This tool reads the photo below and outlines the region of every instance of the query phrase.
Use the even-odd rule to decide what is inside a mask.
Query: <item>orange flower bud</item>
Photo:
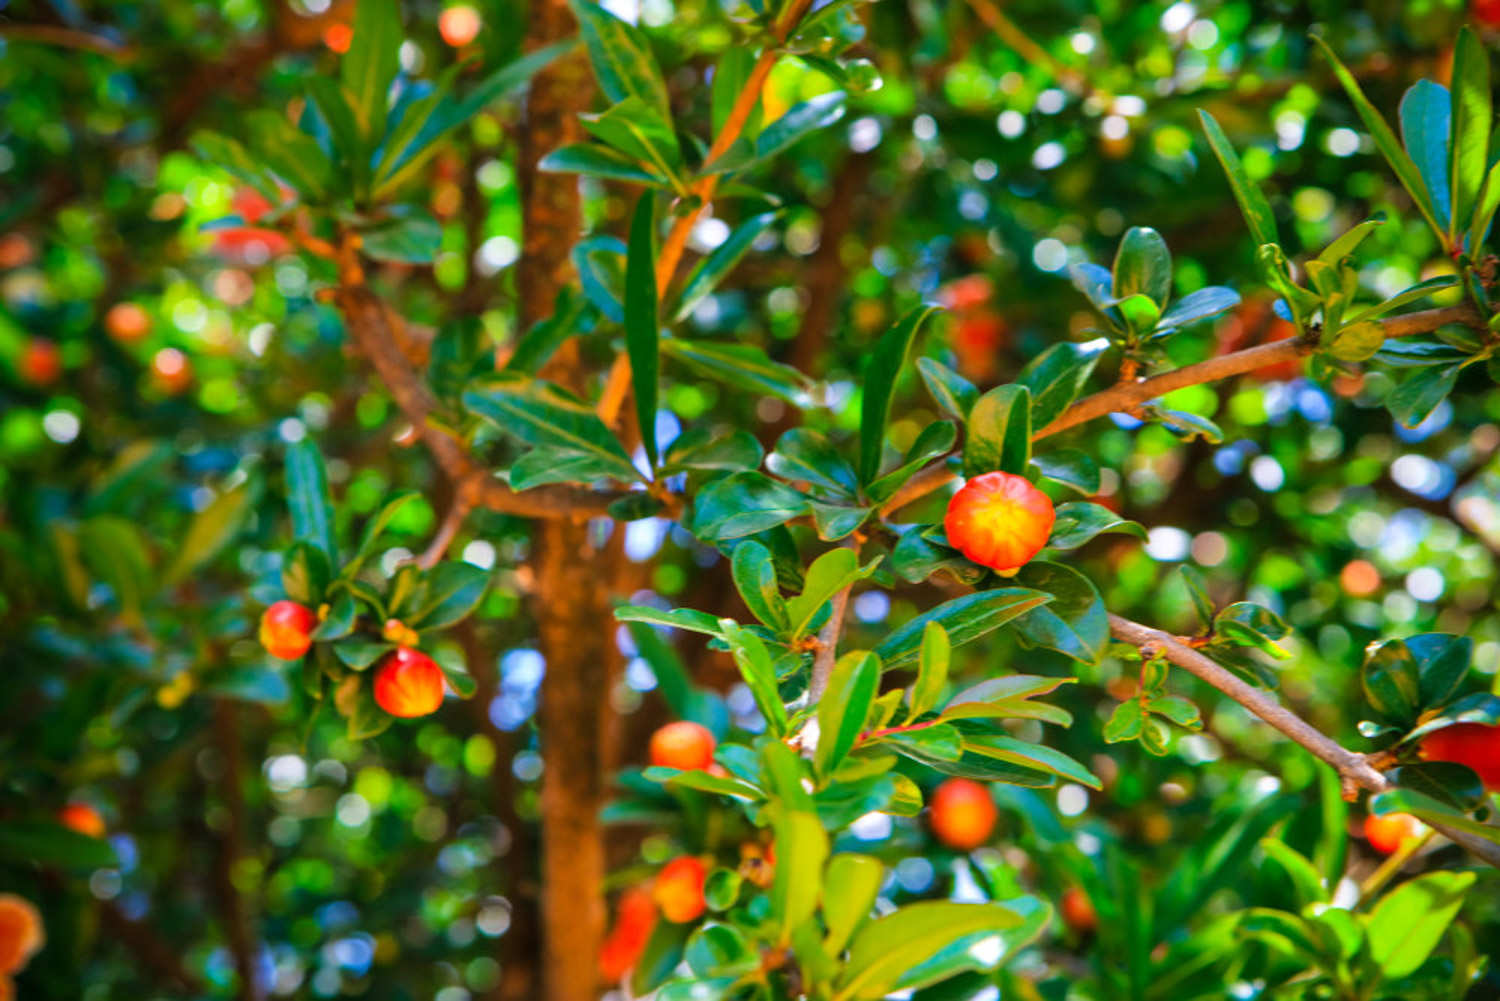
[[[716,741],[711,732],[699,724],[689,721],[678,721],[663,726],[654,733],[650,741],[649,750],[650,761],[653,766],[669,767],[684,770],[707,770],[713,763],[713,757]]]
[[[972,780],[961,778],[950,778],[942,783],[932,795],[930,820],[933,831],[940,841],[949,847],[959,851],[971,851],[987,841],[994,829],[998,812],[987,787]]]
[[[949,542],[972,561],[1003,573],[1017,570],[1046,545],[1055,519],[1054,507],[1050,499],[1023,477],[1003,472],[991,472],[970,479],[950,500],[945,520],[945,530]]]
[[[1371,846],[1380,853],[1389,855],[1398,850],[1404,842],[1421,836],[1426,829],[1417,818],[1409,814],[1396,813],[1382,816],[1368,815],[1364,823],[1364,833]]]
[[[261,619],[259,629],[259,640],[266,650],[273,656],[283,660],[298,660],[304,656],[312,643],[311,633],[318,625],[316,614],[305,606],[289,600],[281,600],[268,607]]]
[[[40,914],[30,902],[14,894],[0,894],[0,976],[16,972],[25,966],[32,956],[43,946],[45,939]]]
[[[675,923],[685,923],[696,919],[705,911],[704,887],[708,870],[702,860],[691,856],[683,856],[670,861],[658,874],[653,892],[653,899],[666,919]]]
[[[1500,727],[1478,723],[1460,723],[1437,730],[1424,737],[1420,744],[1420,753],[1425,760],[1453,762],[1465,765],[1476,772],[1487,790],[1500,792]]]
[[[398,648],[383,659],[374,679],[374,697],[380,707],[392,715],[405,718],[425,716],[434,712],[442,705],[444,697],[444,678],[441,670],[432,659],[420,651],[404,646]]]
[[[105,835],[107,828],[104,820],[95,808],[84,802],[70,802],[59,811],[58,820],[64,826],[79,833],[92,837],[101,838]]]

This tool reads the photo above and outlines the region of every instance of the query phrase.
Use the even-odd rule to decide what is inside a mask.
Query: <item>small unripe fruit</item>
[[[271,605],[262,615],[259,630],[259,639],[264,648],[273,656],[283,660],[300,660],[312,644],[312,632],[319,625],[315,613],[304,605],[288,600],[281,600]]]
[[[972,478],[950,499],[944,525],[948,541],[971,561],[1003,573],[1015,571],[1037,554],[1047,543],[1056,516],[1052,501],[1022,476],[996,471]]]
[[[41,948],[45,940],[41,918],[36,908],[28,901],[15,894],[0,894],[0,975],[12,974],[25,966],[33,954]]]
[[[599,961],[601,978],[610,982],[617,981],[635,967],[649,940],[657,919],[656,905],[650,892],[643,888],[638,887],[626,891],[619,900],[614,926],[602,944]]]
[[[146,337],[150,330],[151,324],[150,316],[143,307],[135,303],[123,302],[114,305],[105,313],[104,324],[105,328],[110,337],[123,344],[132,344],[137,343]]]
[[[18,370],[22,380],[37,386],[47,386],[54,382],[61,376],[63,368],[61,352],[56,343],[50,340],[38,337],[30,340],[23,350],[18,362]]]
[[[1413,815],[1402,813],[1395,813],[1382,816],[1368,815],[1364,822],[1364,833],[1371,846],[1380,853],[1389,855],[1398,850],[1404,842],[1420,837],[1427,829]]]
[[[1060,901],[1060,912],[1063,920],[1068,927],[1077,933],[1084,934],[1094,931],[1098,924],[1098,916],[1092,901],[1085,891],[1077,887],[1071,887],[1064,892]]]
[[[663,916],[669,921],[676,923],[690,922],[698,918],[705,910],[704,888],[708,869],[701,859],[690,856],[684,856],[671,860],[658,874],[652,895]]]
[[[445,43],[454,48],[459,48],[471,42],[479,33],[482,23],[479,12],[472,6],[462,4],[446,8],[440,15],[438,22],[439,32]]]
[[[1460,723],[1431,732],[1420,741],[1420,753],[1425,760],[1452,762],[1465,765],[1475,771],[1486,789],[1492,791],[1500,791],[1500,727],[1476,723]]]
[[[935,834],[942,843],[958,851],[970,851],[984,844],[993,832],[998,816],[998,811],[987,787],[972,780],[961,778],[950,778],[939,785],[931,800],[930,823]]]
[[[712,764],[716,742],[712,733],[702,725],[689,721],[678,721],[666,725],[657,730],[651,738],[649,746],[650,763],[654,766],[668,767],[684,770],[707,770]]]
[[[102,838],[107,830],[105,821],[95,808],[88,804],[80,802],[70,802],[59,811],[58,820],[63,826],[82,834],[96,838]]]
[[[432,659],[420,651],[404,646],[398,648],[383,659],[374,679],[374,696],[378,705],[391,715],[406,718],[425,716],[434,712],[441,706],[444,698],[444,678],[441,670]]]

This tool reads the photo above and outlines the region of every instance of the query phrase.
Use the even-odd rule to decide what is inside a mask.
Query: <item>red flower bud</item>
[[[417,717],[430,714],[440,707],[444,698],[444,678],[441,670],[432,659],[420,651],[404,646],[398,648],[383,659],[374,679],[374,697],[380,707],[392,715],[400,717]]]
[[[282,600],[273,604],[263,613],[259,628],[259,641],[272,656],[285,660],[298,660],[304,656],[312,643],[311,634],[318,624],[316,614],[305,606],[289,600]]]
[[[949,542],[972,561],[1000,572],[1014,571],[1034,557],[1047,543],[1055,518],[1054,508],[1050,499],[1023,477],[1003,472],[991,472],[970,479],[950,500],[945,520],[945,531]]]

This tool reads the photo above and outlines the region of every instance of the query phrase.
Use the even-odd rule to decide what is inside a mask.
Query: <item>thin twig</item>
[[[811,4],[811,0],[793,0],[774,29],[775,44],[768,45],[762,50],[705,157],[704,164],[710,164],[728,151],[739,137],[759,101],[765,83],[781,54],[780,45],[801,20]],[[697,206],[680,215],[665,239],[658,254],[655,273],[658,297],[665,297],[693,229],[702,212],[708,207],[717,189],[720,174],[712,173],[699,177],[690,188],[690,195],[697,200]],[[630,390],[631,368],[627,353],[622,351],[615,357],[595,411],[606,425],[613,426]]]
[[[1380,793],[1394,788],[1387,778],[1371,765],[1365,755],[1346,749],[1263,691],[1252,686],[1210,658],[1163,631],[1111,614],[1109,620],[1111,633],[1115,638],[1144,649],[1159,650],[1166,658],[1222,692],[1335,769],[1341,778],[1347,798],[1353,798],[1359,789]],[[1500,867],[1500,845],[1464,831],[1435,823],[1429,825],[1489,864]]]
[[[126,62],[135,58],[137,51],[134,46],[119,43],[102,36],[75,29],[57,25],[0,23],[0,38],[12,42],[30,42],[75,50],[92,52],[112,59],[118,62]]]
[[[817,635],[817,647],[809,683],[807,698],[809,706],[816,706],[826,690],[837,659],[837,648],[852,587],[852,583],[836,592],[831,600],[830,616]],[[856,538],[852,536],[844,544],[858,555],[859,544]]]
[[[1111,413],[1124,411],[1176,389],[1218,381],[1289,361],[1296,361],[1315,350],[1313,346],[1296,339],[1287,339],[1222,355],[1138,381],[1119,384],[1075,402],[1050,423],[1032,434],[1033,442]],[[1477,327],[1481,321],[1472,306],[1466,304],[1427,310],[1381,320],[1387,339],[1428,333],[1453,322]],[[959,478],[946,467],[946,459],[921,471],[878,509],[882,518]]]
[[[451,504],[430,544],[416,560],[417,565],[424,570],[430,570],[440,562],[475,505],[476,498],[481,492],[479,481],[471,479],[456,485]]]
[[[1043,68],[1060,84],[1074,94],[1081,95],[1088,93],[1093,89],[1084,75],[1062,63],[1029,37],[990,0],[970,0],[970,4],[983,21],[1009,46],[1029,64]]]

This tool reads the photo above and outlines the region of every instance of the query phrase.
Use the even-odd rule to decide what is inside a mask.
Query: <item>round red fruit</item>
[[[666,919],[677,924],[696,920],[705,910],[704,887],[708,870],[702,860],[691,856],[682,856],[667,863],[658,874],[653,892],[653,899]]]
[[[1368,815],[1364,823],[1364,833],[1371,846],[1380,853],[1388,855],[1397,851],[1404,842],[1421,836],[1426,829],[1413,815],[1402,813],[1395,813],[1382,816]]]
[[[654,766],[668,767],[684,770],[707,770],[713,763],[713,755],[716,744],[714,736],[707,728],[690,721],[678,721],[666,725],[657,730],[651,738],[649,748],[650,763]]]
[[[105,835],[107,828],[104,820],[97,810],[89,804],[78,802],[70,802],[59,811],[58,820],[63,826],[90,837],[101,838]]]
[[[970,851],[984,844],[993,832],[998,816],[998,811],[986,786],[972,780],[961,778],[951,778],[940,784],[931,799],[930,823],[935,834],[942,843],[958,851]]]
[[[1015,571],[1037,554],[1047,543],[1055,518],[1052,500],[1023,477],[998,471],[971,478],[950,500],[944,524],[948,541],[972,561],[1003,573]]]
[[[459,48],[473,41],[480,31],[482,24],[481,16],[475,8],[466,4],[462,4],[446,8],[440,15],[438,21],[439,31],[445,43],[454,48]]]
[[[272,656],[285,660],[298,660],[304,656],[312,643],[312,633],[318,623],[315,613],[304,605],[288,600],[281,600],[271,605],[262,615],[259,628],[259,638],[262,645]]]
[[[1420,753],[1425,760],[1452,762],[1465,765],[1476,772],[1487,790],[1500,792],[1500,725],[1489,725],[1477,723],[1460,723],[1431,732],[1420,742]]]
[[[111,307],[105,315],[104,322],[107,333],[115,340],[123,344],[132,344],[137,343],[146,337],[151,327],[151,318],[145,309],[136,303],[120,302]]]
[[[420,651],[402,646],[385,657],[376,673],[374,681],[374,696],[378,705],[391,715],[406,718],[425,716],[435,712],[442,704],[444,697],[444,678],[441,670],[432,659]]]
[[[1068,927],[1079,933],[1089,933],[1095,930],[1098,924],[1097,912],[1088,893],[1077,887],[1071,887],[1064,892],[1060,902],[1061,916]]]
[[[63,368],[61,352],[56,343],[44,338],[32,338],[26,345],[21,354],[18,364],[19,373],[25,381],[37,386],[47,386],[54,382],[61,376]]]

